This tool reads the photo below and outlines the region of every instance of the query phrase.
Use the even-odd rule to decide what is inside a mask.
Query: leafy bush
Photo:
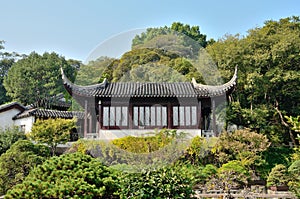
[[[117,197],[114,195],[118,188],[117,177],[113,171],[92,157],[79,153],[72,153],[68,154],[65,154],[58,157],[55,156],[45,162],[34,169],[23,182],[23,183],[16,186],[6,194],[6,198],[50,198],[113,198]]]
[[[47,146],[36,144],[36,145],[31,142],[27,140],[20,140],[12,145],[10,149],[0,156],[0,194],[4,194],[7,190],[11,188],[15,185],[22,182],[24,178],[28,175],[32,168],[39,164],[41,164],[46,158],[50,156],[49,150]]]
[[[54,119],[50,118],[46,120],[37,120],[34,124],[32,128],[32,130],[30,134],[30,138],[37,142],[47,144],[51,149],[52,155],[55,155],[56,149],[58,144],[63,144],[69,141],[70,139],[70,135],[72,130],[76,128],[76,121],[73,119],[68,119],[56,118]]]
[[[102,162],[106,164],[122,170],[123,171],[134,172],[141,171],[145,169],[149,169],[151,170],[163,167],[168,165],[176,161],[179,157],[183,155],[185,149],[189,141],[179,138],[177,139],[173,139],[170,143],[156,151],[152,151],[151,153],[142,153],[138,148],[133,146],[132,149],[136,149],[135,153],[123,149],[109,142],[101,140],[85,140],[81,139],[74,143],[68,152],[80,152],[84,154],[89,154],[94,157],[96,157]],[[156,146],[160,146],[159,143],[163,145],[164,141],[161,141],[156,137],[151,139],[150,145],[154,143]],[[145,144],[145,146],[148,146],[146,142],[145,143],[142,137],[140,143]],[[177,136],[177,134],[171,135],[166,136],[169,137]],[[132,142],[130,143],[133,145],[136,143]],[[169,133],[174,131],[166,131]]]
[[[208,183],[207,184],[208,189],[218,189],[229,190],[234,188],[238,188],[243,186],[247,183],[249,176],[247,169],[243,166],[241,162],[236,160],[232,160],[234,161],[229,161],[228,163],[224,164],[218,169],[217,174],[216,176],[212,177]]]
[[[281,147],[270,147],[265,151],[261,154],[263,154],[262,157],[265,161],[266,160],[265,164],[260,165],[257,170],[258,170],[261,175],[262,178],[266,179],[272,168],[279,164],[284,164],[282,165],[288,166],[290,163],[291,156],[294,150],[289,147],[279,146]]]
[[[176,130],[170,130],[164,129],[152,136],[138,137],[128,136],[121,138],[113,140],[112,143],[113,144],[120,148],[130,152],[139,153],[148,153],[159,150],[160,149],[171,143],[171,141],[175,138],[176,134]]]
[[[184,164],[182,165],[176,165],[176,169],[180,170],[184,175],[186,178],[190,180],[192,185],[198,187],[203,187],[204,184],[213,176],[217,173],[217,167],[216,167],[213,165],[209,164],[205,165],[205,167],[197,165],[188,164]]]
[[[20,131],[18,127],[15,126],[15,127],[3,129],[0,129],[0,155],[6,152],[11,146],[11,145],[19,140],[23,140],[27,138],[26,137],[24,133]]]
[[[272,168],[272,169],[267,179],[267,186],[276,186],[287,185],[289,179],[288,174],[288,172],[286,166],[282,164],[279,164]]]
[[[158,170],[152,171],[145,171],[140,173],[136,173],[126,174],[123,178],[122,176],[120,194],[121,198],[166,198],[191,198],[192,192],[193,194],[191,180],[185,177],[185,175],[179,170],[174,167],[165,167]]]
[[[211,151],[211,150],[216,143],[216,138],[204,139],[204,138],[199,136],[195,136],[191,141],[191,143],[187,149],[185,155],[184,160],[187,160],[193,164],[208,164],[205,162],[209,162],[209,157],[212,156]]]
[[[288,184],[290,188],[296,195],[296,196],[300,198],[300,160],[293,162],[291,166],[288,169],[288,171],[290,175],[290,182]]]
[[[237,130],[231,133],[227,132],[223,132],[219,138],[218,142],[212,150],[212,151],[216,158],[219,164],[224,164],[229,161],[236,160],[240,161],[243,166],[250,170],[254,170],[262,164],[264,163],[264,159],[262,157],[262,153],[267,150],[270,145],[270,143],[267,138],[267,137],[259,133],[253,132],[248,129],[243,129],[241,130]]]

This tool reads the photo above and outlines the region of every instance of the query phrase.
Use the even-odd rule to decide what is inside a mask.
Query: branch
[[[275,109],[279,115],[282,125],[286,126],[286,127],[290,128],[289,124],[287,124],[284,120],[283,116],[281,112],[278,108],[278,103],[276,99],[276,104]]]
[[[276,100],[275,110],[276,110],[279,115],[282,125],[286,126],[289,130],[289,132],[290,138],[294,146],[295,144],[296,146],[296,141],[294,136],[291,130],[291,128],[289,124],[285,122],[281,112],[278,108],[278,101]]]

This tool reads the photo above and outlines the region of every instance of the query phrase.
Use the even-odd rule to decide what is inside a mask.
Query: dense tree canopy
[[[168,35],[170,35],[168,36],[180,34],[184,35],[186,36],[179,39],[182,41],[176,41],[177,45],[183,42],[183,46],[188,47],[196,47],[190,42],[194,42],[203,47],[206,47],[207,44],[206,35],[201,33],[200,30],[199,26],[192,26],[178,22],[174,22],[170,27],[164,26],[165,27],[153,28],[148,28],[145,33],[144,31],[141,35],[136,35],[132,42],[132,47],[134,48],[140,46],[147,46],[147,42],[148,43],[154,40],[158,41]],[[198,46],[197,48],[192,50],[199,50]],[[170,37],[171,39],[173,38],[174,40],[174,37]],[[163,41],[166,42],[166,40]]]
[[[14,63],[16,59],[17,58],[21,56],[16,53],[12,53],[4,52],[1,51],[4,49],[4,41],[1,41],[0,39],[0,104],[10,101],[10,97],[6,95],[6,89],[5,89],[3,84],[4,78],[7,75],[8,71],[10,68]]]
[[[103,71],[101,80],[106,77],[108,81],[114,81],[112,82],[120,81],[127,82],[125,81],[142,82],[166,82],[191,81],[193,76],[198,82],[203,82],[203,79],[199,71],[185,58],[178,55],[178,54],[166,51],[159,49],[143,48],[141,49],[135,49],[125,53],[120,60],[115,60]]]
[[[88,85],[100,83],[98,82],[101,81],[101,75],[103,72],[115,59],[107,57],[101,57],[96,60],[92,61],[91,60],[88,64],[82,65],[76,77],[75,83],[79,85]]]
[[[79,66],[80,62],[72,60],[67,60],[63,57],[58,55],[55,53],[44,53],[42,56],[34,52],[27,57],[21,59],[12,65],[4,79],[4,85],[8,95],[14,100],[18,101],[24,104],[35,104],[37,106],[47,107],[50,104],[44,104],[45,100],[62,92],[65,92],[62,82],[60,71],[61,66],[70,79],[74,81],[76,70]]]
[[[295,116],[300,115],[299,105],[300,91],[300,56],[299,52],[300,48],[300,22],[299,17],[290,17],[274,21],[266,21],[263,27],[258,27],[250,30],[248,35],[244,37],[229,35],[211,45],[206,48],[215,61],[220,71],[226,79],[230,78],[230,72],[234,66],[238,65],[239,69],[238,89],[233,96],[233,102],[228,113],[229,118],[229,122],[242,126],[251,128],[266,134],[270,140],[276,143],[292,141],[295,143],[294,134],[288,134],[287,128],[283,126],[280,118],[280,114],[285,114]]]

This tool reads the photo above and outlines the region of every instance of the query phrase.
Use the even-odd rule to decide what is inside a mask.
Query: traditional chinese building
[[[179,82],[173,83],[161,82],[147,83],[131,82],[109,82],[105,80],[99,84],[88,86],[82,86],[74,84],[67,78],[62,70],[62,77],[65,88],[85,110],[83,133],[84,138],[100,138],[111,139],[128,135],[135,135],[155,129],[160,129],[164,128],[173,129],[178,129],[194,133],[204,136],[217,136],[218,134],[216,123],[216,107],[222,102],[224,102],[233,91],[237,82],[237,67],[233,76],[226,84],[214,86],[199,84],[194,79],[190,82]]]

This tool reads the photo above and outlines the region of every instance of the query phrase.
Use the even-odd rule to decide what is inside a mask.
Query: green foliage
[[[292,158],[294,161],[299,160],[300,160],[300,146],[296,146],[294,149],[294,153],[292,154]],[[297,139],[300,140],[300,135],[298,135]]]
[[[7,74],[8,71],[13,64],[14,63],[14,59],[9,57],[5,57],[5,58],[0,59],[0,104],[2,104],[6,102],[10,101],[10,99],[6,94],[6,89],[4,87],[3,83],[4,79]]]
[[[110,141],[98,140],[85,140],[81,139],[74,143],[68,152],[73,152],[77,151],[86,154],[90,154],[94,157],[97,157],[100,161],[117,169],[129,172],[138,172],[144,170],[151,169],[149,170],[160,168],[176,161],[182,156],[186,147],[189,143],[189,140],[185,140],[185,133],[178,133],[174,130],[168,130],[164,129],[158,133],[147,136],[138,138],[131,137],[127,137]]]
[[[11,101],[10,97],[6,95],[6,90],[4,87],[3,83],[5,76],[7,76],[8,71],[10,68],[15,62],[16,58],[20,57],[21,56],[15,53],[1,52],[4,48],[4,44],[5,42],[0,40],[0,100],[0,104]]]
[[[200,29],[199,26],[192,26],[178,22],[174,22],[170,27],[149,28],[144,32],[140,35],[136,35],[132,42],[132,48],[137,48],[141,46],[148,47],[152,47],[159,48],[163,46],[166,50],[172,49],[170,50],[178,49],[178,44],[181,44],[180,52],[185,52],[185,56],[198,53],[200,47],[206,47],[207,43],[206,39],[206,35],[200,33]]]
[[[66,92],[63,86],[62,80],[60,72],[60,67],[62,67],[67,76],[72,80],[74,80],[76,71],[80,64],[80,62],[73,60],[65,60],[65,58],[60,56],[55,53],[44,53],[42,56],[34,52],[27,57],[20,59],[9,68],[7,75],[4,79],[4,85],[8,95],[14,100],[20,102],[24,104],[34,104],[39,107],[47,107],[52,106],[45,100],[62,92]]]
[[[191,180],[185,177],[185,176],[180,170],[173,167],[165,167],[158,170],[142,172],[138,173],[127,174],[122,178],[121,183],[121,190],[120,194],[121,198],[191,198],[191,194],[193,193],[192,189]]]
[[[118,181],[115,173],[110,169],[92,157],[79,153],[72,153],[59,156],[60,157],[55,156],[48,160],[31,171],[27,178],[23,182],[23,183],[16,186],[8,192],[5,198],[20,198],[24,199],[28,198],[116,198],[115,193],[118,189]]]
[[[213,176],[213,175],[217,174],[217,167],[211,164],[206,164],[202,171],[202,172],[206,180],[210,178],[209,177]]]
[[[290,176],[290,180],[288,184],[289,188],[294,192],[297,197],[300,197],[300,160],[296,160],[298,161],[293,162],[288,169],[289,174]]]
[[[171,142],[174,138],[176,135],[176,130],[170,130],[164,129],[153,135],[151,137],[151,135],[143,137],[126,136],[126,137],[115,139],[111,143],[122,149],[130,152],[137,153],[148,153],[159,150],[160,149],[171,143]]]
[[[191,184],[195,187],[197,187],[202,188],[213,176],[217,174],[217,167],[211,164],[208,164],[204,167],[200,165],[184,164],[180,164],[173,167],[175,167],[179,170],[190,180],[191,180]]]
[[[79,85],[87,85],[96,84],[100,82],[104,79],[100,79],[101,75],[107,68],[112,62],[113,64],[114,59],[106,57],[101,57],[94,61],[90,61],[88,64],[84,65],[81,66],[80,69],[77,74],[76,78],[75,83]]]
[[[73,130],[76,128],[76,121],[73,119],[68,119],[56,118],[54,119],[50,118],[46,120],[37,120],[34,124],[32,128],[32,130],[30,134],[30,138],[37,142],[46,144],[51,148],[52,154],[53,155],[55,155],[55,152],[58,144],[63,144],[69,141],[71,132]]]
[[[289,180],[288,172],[286,166],[282,164],[279,164],[272,168],[272,169],[267,179],[267,186],[276,186],[287,185],[287,184]]]
[[[245,129],[246,130],[237,130],[231,133],[225,132],[222,133],[218,141],[212,151],[215,155],[216,158],[219,163],[224,164],[229,161],[236,160],[240,161],[240,163],[248,169],[254,171],[257,167],[262,165],[265,162],[262,158],[262,153],[268,148],[270,144],[266,136],[253,132],[249,130]]]
[[[291,127],[292,129],[293,130],[298,133],[300,133],[300,115],[296,117],[289,116],[291,117],[286,117],[288,116],[284,117],[289,121],[287,122],[293,126]]]
[[[300,115],[299,103],[300,93],[300,74],[299,69],[300,57],[299,53],[300,47],[300,34],[299,17],[289,17],[274,21],[266,21],[263,27],[259,27],[249,30],[249,34],[244,37],[229,35],[207,47],[206,49],[213,58],[220,72],[225,79],[229,79],[231,72],[236,65],[238,65],[239,75],[237,87],[238,92],[234,92],[232,100],[236,103],[239,103],[239,107],[233,107],[228,119],[230,123],[232,123],[253,129],[259,132],[266,134],[271,141],[275,143],[286,143],[293,140],[293,134],[289,134],[288,129],[283,126],[278,111],[283,113],[283,115],[291,115],[293,116]]]
[[[224,184],[225,182],[225,188],[226,190],[231,188],[234,187],[238,187],[247,183],[249,176],[248,170],[244,167],[240,161],[232,160],[234,161],[230,161],[227,163],[222,165],[222,167],[218,169],[218,174],[220,179]]]
[[[6,191],[10,189],[17,184],[21,183],[23,180],[35,166],[42,163],[45,159],[45,158],[49,157],[49,149],[45,146],[37,144],[37,146],[31,142],[27,140],[20,140],[12,145],[10,149],[0,156],[0,195],[6,194]]]
[[[243,164],[239,161],[235,160],[228,162],[224,164],[218,169],[217,174],[217,175],[211,177],[209,181],[206,184],[207,189],[221,189],[227,191],[231,189],[234,189],[242,187],[246,185],[249,179],[249,173],[246,167],[242,165]]]
[[[266,162],[257,168],[257,169],[262,176],[260,176],[266,179],[268,175],[272,168],[279,164],[282,164],[286,166],[289,166],[291,161],[291,156],[294,150],[288,147],[282,147],[284,146],[280,147],[270,147],[265,151],[262,154],[262,160],[263,158]]]
[[[190,81],[193,77],[197,80],[195,81],[204,83],[202,76],[192,63],[191,59],[198,55],[198,52],[202,46],[206,46],[206,35],[201,34],[198,26],[190,26],[177,22],[172,24],[172,27],[150,28],[146,32],[136,36],[133,40],[132,45],[132,50],[124,53],[120,59],[115,59],[103,57],[89,63],[85,66],[80,67],[82,68],[78,75],[78,83],[84,85],[103,81],[105,77],[110,82],[114,82],[121,81],[126,82],[130,81],[137,82],[167,82]]]
[[[27,138],[26,137],[24,133],[20,131],[18,127],[14,126],[15,127],[12,127],[4,129],[0,129],[0,155],[6,152],[11,146],[11,145],[19,140],[23,140]]]
[[[195,136],[191,141],[191,143],[189,146],[186,150],[185,156],[184,159],[189,161],[190,163],[195,164],[203,164],[206,158],[211,155],[211,150],[216,143],[217,140],[215,138],[207,139],[204,138],[199,136]]]
[[[190,81],[193,76],[198,82],[204,82],[201,75],[188,59],[180,57],[176,53],[172,52],[165,51],[161,49],[153,48],[142,48],[140,49],[134,49],[123,54],[123,56],[119,60],[115,60],[110,63],[103,71],[101,77],[101,82],[105,77],[109,81],[115,82],[119,81],[124,82],[171,82],[186,81]]]
[[[108,165],[113,165],[121,163],[126,163],[124,164],[130,163],[134,163],[134,158],[129,155],[131,154],[123,154],[118,147],[105,141],[101,140],[89,140],[79,139],[77,142],[73,143],[71,147],[71,148],[67,151],[72,153],[74,152],[78,152],[84,154],[90,154],[94,157],[97,157],[101,162],[105,162]]]

